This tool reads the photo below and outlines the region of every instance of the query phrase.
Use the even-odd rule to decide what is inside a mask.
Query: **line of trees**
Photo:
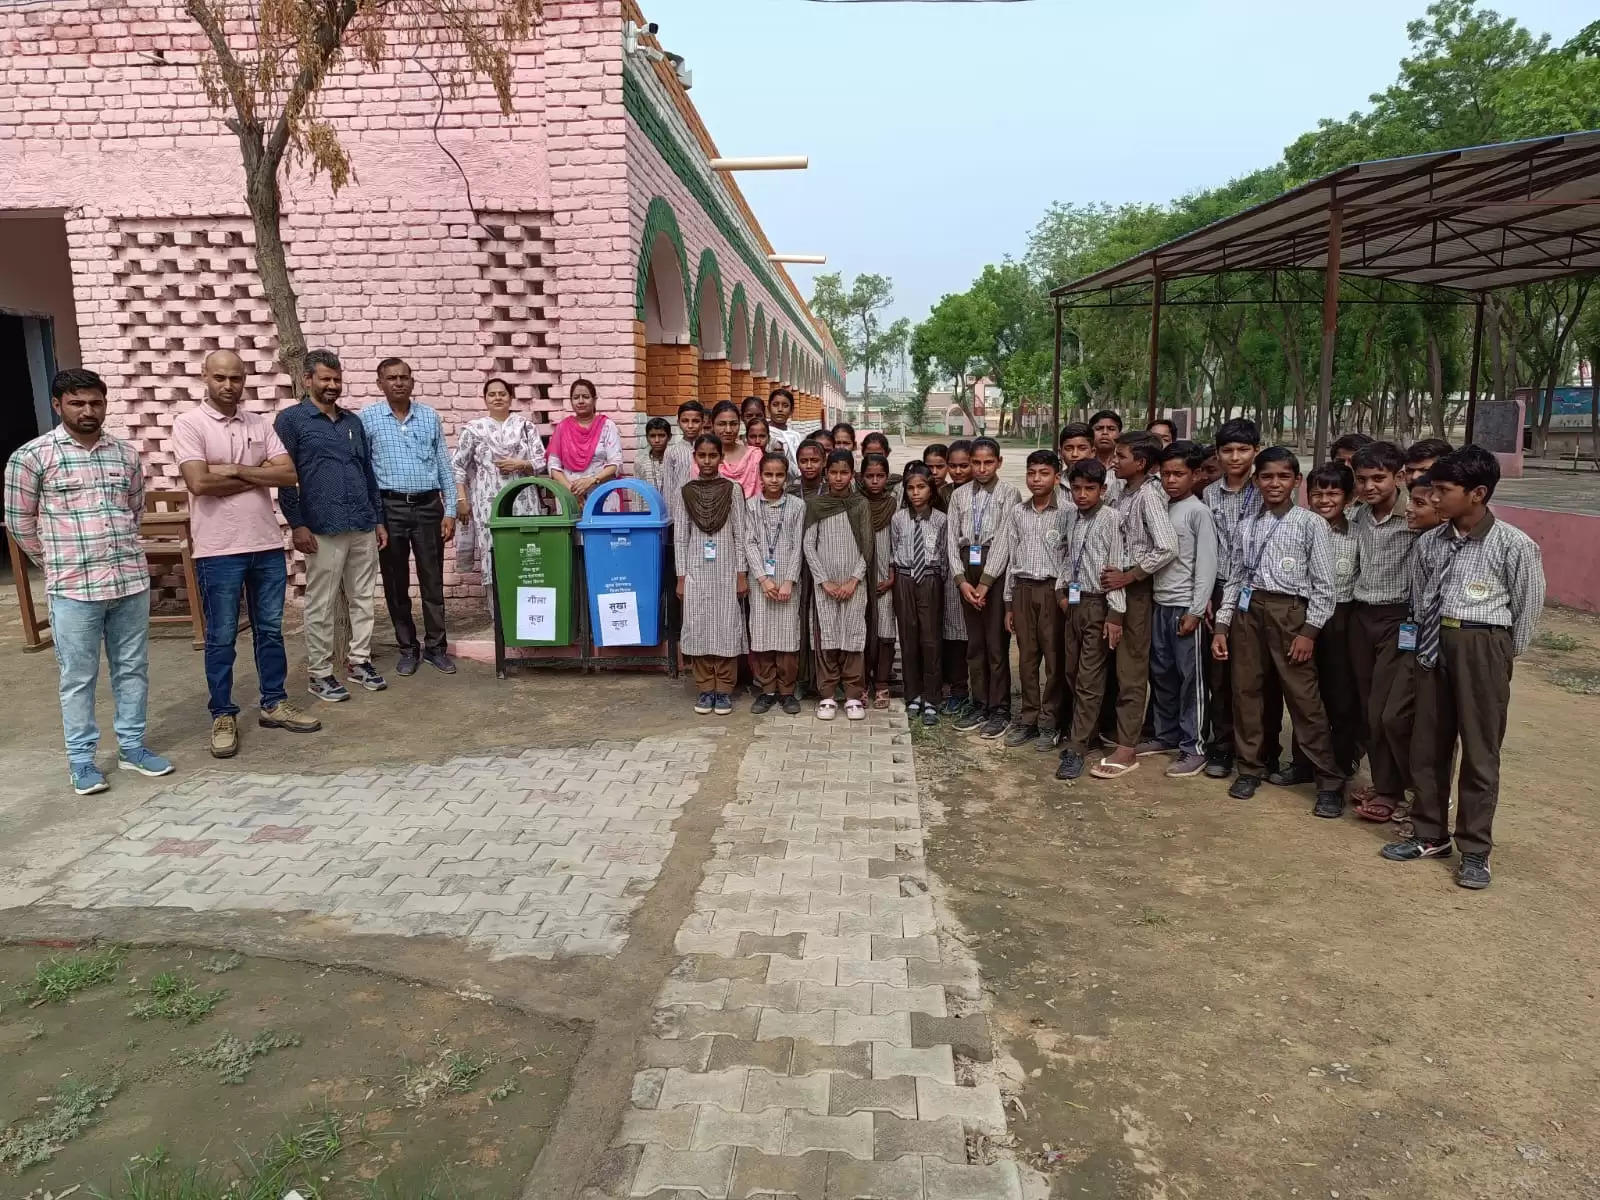
[[[1227,183],[1159,205],[1053,204],[1032,232],[1021,258],[988,266],[965,292],[945,296],[910,334],[909,348],[919,394],[944,383],[970,413],[971,380],[987,376],[1003,389],[1002,429],[1021,406],[1049,405],[1054,344],[1049,289],[1174,239],[1342,167],[1358,162],[1600,127],[1600,20],[1561,45],[1469,0],[1438,0],[1407,26],[1410,49],[1393,84],[1343,120],[1324,120],[1286,149],[1280,161]],[[1157,357],[1157,387],[1162,407],[1196,407],[1205,426],[1239,414],[1253,416],[1276,438],[1308,436],[1315,402],[1321,333],[1318,305],[1296,302],[1262,278],[1229,279],[1229,292],[1255,303],[1172,308],[1164,311]],[[1464,389],[1470,365],[1472,309],[1454,294],[1432,288],[1420,303],[1349,306],[1341,315],[1332,395],[1335,427],[1411,437],[1427,431],[1442,436],[1460,418],[1452,399]],[[1571,376],[1578,358],[1600,363],[1600,287],[1582,278],[1516,287],[1490,296],[1486,304],[1484,386],[1502,398],[1521,385],[1544,389],[1534,422],[1536,452],[1542,452],[1555,388]],[[1146,309],[1077,309],[1064,316],[1063,408],[1142,409],[1148,386],[1149,327]],[[1301,291],[1320,296],[1320,272]],[[1595,425],[1600,431],[1600,392],[1597,387]]]

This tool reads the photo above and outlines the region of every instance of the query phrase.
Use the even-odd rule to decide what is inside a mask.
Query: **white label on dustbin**
[[[638,645],[642,643],[636,591],[602,593],[598,598],[599,618],[599,645],[604,646]]]
[[[517,600],[516,636],[519,640],[534,641],[554,641],[556,628],[555,620],[557,599],[557,589],[548,587],[517,587]]]

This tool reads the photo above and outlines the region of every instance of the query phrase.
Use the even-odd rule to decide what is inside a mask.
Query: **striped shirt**
[[[1304,627],[1314,636],[1331,618],[1335,605],[1335,567],[1333,546],[1327,521],[1309,510],[1292,506],[1279,517],[1264,509],[1240,527],[1216,624],[1228,626],[1238,606],[1240,589],[1247,585],[1258,591],[1282,593],[1302,597],[1308,604]]]
[[[891,559],[898,575],[902,573],[917,580],[932,574],[943,577],[946,556],[944,552],[947,520],[946,514],[932,508],[925,518],[918,520],[908,508],[900,508],[891,520]],[[924,569],[921,574],[913,574],[912,569],[914,550],[912,540],[915,536],[922,538],[923,559]]]
[[[1203,498],[1212,515],[1218,541],[1219,562],[1224,565],[1223,576],[1231,560],[1239,525],[1260,512],[1262,502],[1260,493],[1253,482],[1247,480],[1244,486],[1236,491],[1227,488],[1225,479],[1218,479],[1204,489]]]
[[[1472,532],[1461,537],[1448,522],[1420,536],[1416,547],[1421,559],[1412,572],[1414,613],[1424,613],[1435,590],[1442,590],[1441,616],[1446,620],[1506,627],[1512,632],[1514,654],[1521,655],[1532,641],[1545,598],[1546,585],[1540,548],[1526,533],[1495,517],[1490,510]],[[1452,555],[1453,542],[1467,543]]]
[[[734,658],[747,650],[746,624],[737,593],[737,575],[746,572],[745,509],[743,498],[735,496],[726,521],[715,534],[707,534],[689,520],[681,520],[674,528],[675,570],[684,583],[681,649],[686,656],[708,655]]]
[[[980,487],[974,480],[955,489],[950,498],[947,516],[947,541],[948,561],[952,579],[965,578],[969,560],[969,546],[989,547],[979,583],[988,587],[1005,572],[1007,565],[1007,538],[1003,536],[1006,524],[1020,500],[1017,488],[995,479],[986,487]]]
[[[454,514],[456,499],[454,472],[441,421],[434,409],[425,404],[412,402],[404,419],[397,417],[387,400],[364,407],[359,414],[369,439],[374,473],[382,490],[413,493],[440,490],[447,515]]]
[[[1126,489],[1116,500],[1115,505],[1123,524],[1122,528],[1124,567],[1138,567],[1148,576],[1152,577],[1175,557],[1178,549],[1177,536],[1169,514],[1170,502],[1157,476],[1150,476],[1137,486]]]
[[[1409,576],[1408,563],[1418,535],[1407,527],[1406,515],[1410,499],[1404,488],[1398,490],[1392,511],[1382,521],[1374,517],[1368,504],[1357,504],[1350,520],[1350,528],[1358,546],[1358,559],[1352,599],[1365,604],[1386,605],[1406,603]]]
[[[803,533],[804,555],[813,579],[813,649],[859,652],[865,649],[867,633],[866,616],[868,595],[866,582],[859,583],[850,599],[842,602],[827,595],[822,584],[848,579],[865,580],[866,564],[856,543],[849,517],[846,513],[837,513],[814,524]]]
[[[633,466],[633,473],[636,478],[650,485],[666,495],[666,485],[667,465],[665,455],[659,461],[647,452],[635,459]]]
[[[1346,604],[1353,601],[1356,580],[1359,574],[1360,546],[1348,521],[1342,529],[1329,524],[1330,541],[1334,557],[1334,575],[1335,599],[1337,604]]]
[[[788,494],[775,503],[760,495],[745,500],[745,546],[750,585],[748,594],[750,645],[752,652],[799,652],[803,604],[798,585],[801,576],[804,503]],[[778,585],[794,584],[788,601],[769,601],[759,581],[768,576]]]
[[[1058,577],[1067,515],[1072,510],[1061,508],[1053,492],[1047,507],[1041,511],[1037,509],[1031,495],[1024,499],[1013,512],[1006,531],[1009,567],[1003,591],[1003,599],[1008,604],[1012,601],[1015,580],[1053,581]]]
[[[88,602],[117,600],[150,589],[150,571],[140,540],[140,523],[144,510],[144,485],[141,462],[134,445],[103,432],[93,447],[85,448],[62,425],[15,450],[6,469],[4,510],[7,527],[21,548],[44,571],[47,595]]]
[[[1056,585],[1057,592],[1067,592],[1071,583],[1077,583],[1083,595],[1104,595],[1111,611],[1120,614],[1126,612],[1126,597],[1123,589],[1102,590],[1101,575],[1104,570],[1123,560],[1121,518],[1113,507],[1103,501],[1088,513],[1079,510],[1069,529],[1069,535]]]

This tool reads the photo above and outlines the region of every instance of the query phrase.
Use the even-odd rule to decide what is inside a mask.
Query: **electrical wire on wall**
[[[455,154],[444,144],[439,135],[439,129],[446,103],[446,92],[436,74],[426,62],[419,57],[416,61],[434,82],[439,95],[438,107],[431,128],[432,137],[438,147],[450,160],[455,167],[464,184],[469,210],[476,222],[477,210],[472,191],[470,179]]]

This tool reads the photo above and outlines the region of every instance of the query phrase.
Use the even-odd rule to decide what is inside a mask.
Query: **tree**
[[[911,354],[920,389],[940,377],[951,381],[953,399],[977,428],[970,397],[972,373],[983,344],[983,323],[974,301],[969,293],[946,295],[934,308],[927,319],[916,327],[911,337]]]
[[[815,281],[811,308],[823,321],[852,368],[860,367],[863,372],[863,402],[870,406],[872,373],[899,352],[899,346],[904,345],[909,323],[903,329],[899,322],[884,329],[883,313],[894,304],[892,281],[886,276],[871,274],[858,275],[847,288],[840,272],[818,275]]]
[[[374,70],[390,56],[395,39],[408,42],[439,64],[440,72],[424,64],[443,91],[459,91],[471,77],[488,80],[504,113],[512,110],[512,47],[527,36],[542,11],[539,0],[301,0],[183,0],[186,13],[204,32],[207,48],[199,63],[199,78],[211,104],[228,114],[223,122],[238,140],[245,177],[245,197],[255,230],[257,270],[277,329],[279,362],[296,379],[306,348],[281,232],[282,208],[279,173],[284,164],[308,167],[313,177],[325,172],[335,192],[353,178],[353,166],[331,121],[322,116],[321,88],[332,73],[352,63]]]

